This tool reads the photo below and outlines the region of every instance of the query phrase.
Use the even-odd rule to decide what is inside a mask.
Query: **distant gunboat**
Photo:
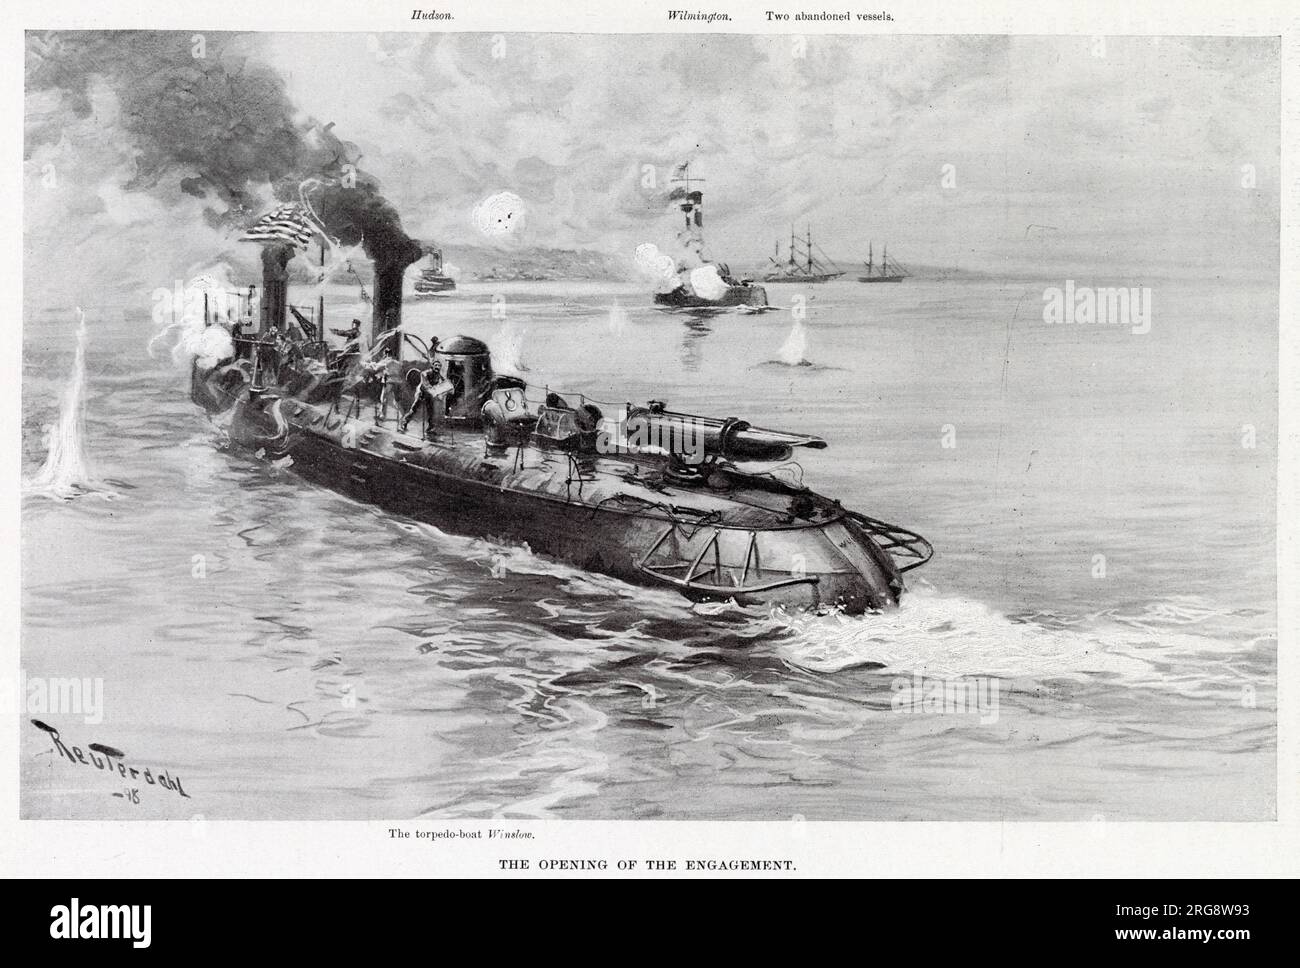
[[[765,308],[769,305],[764,287],[751,284],[750,280],[734,278],[726,264],[712,262],[705,258],[702,228],[703,214],[702,191],[692,189],[692,182],[703,182],[698,178],[691,178],[687,162],[676,168],[672,181],[683,186],[672,191],[670,198],[676,201],[684,217],[684,227],[678,234],[678,242],[699,264],[691,266],[677,266],[676,285],[671,289],[654,293],[654,303],[659,307],[694,310],[743,306]]]
[[[417,297],[427,297],[443,295],[456,289],[456,284],[453,278],[444,274],[443,260],[441,250],[436,248],[431,248],[428,252],[430,266],[422,270],[414,285],[414,292]]]

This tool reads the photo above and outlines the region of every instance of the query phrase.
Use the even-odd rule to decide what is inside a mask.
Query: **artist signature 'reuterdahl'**
[[[155,772],[148,768],[129,766],[125,761],[125,753],[112,747],[97,743],[89,743],[86,752],[77,746],[68,747],[61,739],[58,730],[39,720],[31,719],[33,724],[49,734],[56,750],[74,764],[90,766],[111,773],[115,771],[123,778],[142,779],[149,785],[157,785],[177,793],[187,799],[191,799],[184,790],[179,778],[171,775],[169,771]]]
[[[66,940],[95,939],[131,939],[135,948],[148,948],[151,942],[151,905],[81,905],[78,898],[73,897],[69,905],[55,905],[50,912],[51,919],[50,936],[55,939]]]

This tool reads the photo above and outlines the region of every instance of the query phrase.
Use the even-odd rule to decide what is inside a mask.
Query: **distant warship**
[[[705,256],[702,230],[703,218],[702,192],[692,188],[692,182],[700,183],[704,180],[690,177],[688,162],[676,168],[672,182],[683,186],[672,191],[670,198],[676,202],[684,217],[684,227],[678,234],[678,242],[696,264],[678,267],[675,286],[669,290],[655,293],[654,300],[656,305],[675,308],[701,309],[744,306],[757,308],[769,306],[764,287],[751,284],[750,280],[734,278],[726,264],[711,262]]]
[[[845,272],[841,270],[823,252],[824,262],[815,256],[810,225],[804,240],[798,240],[793,228],[791,229],[789,255],[785,262],[778,261],[780,253],[780,242],[776,247],[776,256],[769,259],[775,268],[762,277],[765,283],[823,283],[843,276]]]
[[[453,278],[444,274],[443,258],[441,250],[436,248],[430,248],[427,254],[430,264],[427,268],[423,269],[414,284],[414,292],[417,297],[427,297],[440,295],[456,290],[456,284]]]
[[[930,559],[931,545],[914,532],[850,510],[773,470],[797,449],[824,449],[822,438],[755,427],[743,419],[700,417],[670,410],[662,402],[603,404],[495,373],[487,346],[463,335],[429,343],[401,328],[401,275],[419,251],[377,249],[370,340],[351,331],[343,348],[330,348],[317,339],[287,337],[288,261],[296,244],[266,240],[258,333],[234,338],[232,352],[213,365],[192,365],[191,398],[210,413],[230,412],[229,436],[233,444],[272,458],[291,457],[294,472],[340,492],[452,532],[525,542],[533,550],[638,584],[675,590],[691,600],[840,609],[851,614],[894,606],[904,592],[903,573]]]

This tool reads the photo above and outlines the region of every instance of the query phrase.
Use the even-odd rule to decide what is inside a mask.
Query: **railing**
[[[853,521],[894,559],[900,574],[927,563],[934,554],[933,547],[927,539],[908,529],[873,518],[859,512],[846,510],[847,517]]]
[[[806,575],[765,581],[759,577],[755,584],[745,584],[751,578],[751,563],[753,573],[759,573],[757,534],[751,531],[746,558],[741,576],[737,579],[732,575],[732,583],[727,584],[724,580],[730,569],[722,564],[718,541],[723,529],[716,528],[690,562],[684,559],[651,564],[650,560],[677,528],[677,523],[669,525],[650,549],[635,565],[642,574],[684,590],[710,595],[729,595],[763,593],[798,585],[818,585],[819,577]],[[713,552],[711,565],[706,565],[704,560],[709,551]],[[674,572],[684,572],[680,577]]]

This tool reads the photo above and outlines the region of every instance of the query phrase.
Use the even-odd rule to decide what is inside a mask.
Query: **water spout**
[[[47,458],[41,468],[23,483],[28,493],[65,500],[100,489],[100,484],[92,475],[84,448],[85,384],[85,353],[87,331],[84,311],[77,308],[78,324],[74,360],[71,374],[60,403],[59,420],[49,429]]]

